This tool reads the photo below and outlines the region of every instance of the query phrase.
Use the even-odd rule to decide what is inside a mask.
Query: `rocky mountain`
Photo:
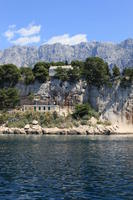
[[[67,60],[69,62],[76,59],[80,60],[84,60],[88,57],[93,56],[97,56],[102,58],[112,66],[115,64],[119,66],[121,69],[125,67],[132,67],[133,65],[133,39],[127,39],[118,44],[105,42],[97,42],[93,41],[93,42],[82,43],[72,46],[59,44],[59,43],[51,45],[46,44],[39,47],[14,46],[10,48],[0,51],[0,64],[11,63],[15,64],[20,67],[23,66],[32,66],[38,61],[65,61]]]

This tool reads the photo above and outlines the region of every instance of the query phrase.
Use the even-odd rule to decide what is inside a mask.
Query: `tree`
[[[133,77],[133,68],[125,68],[122,73],[123,76],[131,78]]]
[[[105,84],[109,83],[110,77],[110,73],[109,68],[107,63],[103,61],[103,59],[96,57],[91,57],[86,59],[82,73],[83,75],[86,79],[89,84],[94,85],[98,87],[99,87]]]
[[[130,86],[132,81],[133,81],[133,68],[125,68],[122,73],[121,84],[122,87],[129,87]]]
[[[12,64],[4,64],[6,65],[1,65],[0,68],[0,84],[3,88],[5,86],[9,87],[12,87],[16,85],[20,77],[20,70],[17,68],[18,67]]]
[[[49,69],[50,65],[50,63],[46,62],[37,62],[35,65],[35,67],[39,66],[43,66],[44,68]]]
[[[73,69],[69,69],[67,72],[68,78],[69,81],[74,82],[79,80],[80,78],[80,70],[78,66],[74,66]]]
[[[56,71],[55,78],[60,79],[62,81],[68,81],[69,79],[68,74],[67,70],[68,71],[67,69],[63,69],[62,67],[57,67]]]
[[[113,77],[117,77],[120,76],[120,71],[119,66],[118,68],[115,64],[113,68],[112,67]]]
[[[0,103],[1,101],[0,106],[0,110],[12,108],[14,108],[18,105],[19,101],[19,95],[18,90],[14,88],[9,88],[7,89],[3,88],[5,89],[0,89]]]
[[[49,66],[47,63],[45,63],[40,62],[36,64],[33,69],[33,73],[35,77],[35,79],[37,79],[40,83],[44,82],[48,79],[49,75],[49,70],[48,72]]]
[[[59,61],[57,62],[52,62],[51,61],[50,66],[63,66],[67,64],[64,62]]]
[[[23,76],[25,84],[28,85],[33,83],[35,79],[32,69],[27,67],[21,67],[20,70],[22,76]]]
[[[71,62],[71,66],[74,67],[76,67],[74,66],[81,68],[79,69],[83,69],[85,62],[77,60],[75,60]]]

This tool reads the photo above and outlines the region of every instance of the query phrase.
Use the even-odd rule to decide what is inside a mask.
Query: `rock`
[[[38,121],[37,120],[33,120],[32,125],[37,125],[38,123]]]
[[[26,124],[24,128],[25,130],[26,128],[26,130],[30,128],[30,125],[28,124]]]
[[[77,44],[72,46],[68,45],[58,44],[60,43],[54,44],[46,44],[39,46],[41,47],[16,46],[0,51],[0,64],[10,63],[14,64],[18,66],[34,66],[34,64],[40,60],[44,60],[49,62],[53,61],[55,62],[63,60],[67,60],[69,63],[73,60],[84,60],[88,57],[94,56],[95,57],[100,57],[104,59],[110,65],[114,65],[114,64],[118,65],[121,69],[125,67],[126,66],[132,66],[133,64],[132,58],[133,48],[133,39],[128,39],[124,41],[121,41],[123,42],[117,44],[104,42],[100,42],[94,41]]]
[[[92,118],[88,121],[92,124],[90,125],[96,125],[97,123],[97,119],[93,117],[90,117]]]

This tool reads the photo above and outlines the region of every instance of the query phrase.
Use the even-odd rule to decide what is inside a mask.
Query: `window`
[[[36,106],[34,106],[34,111],[36,111]]]
[[[39,105],[39,110],[40,112],[41,108]]]
[[[45,110],[45,106],[44,105],[43,110]]]
[[[50,107],[48,107],[49,112],[50,111]]]

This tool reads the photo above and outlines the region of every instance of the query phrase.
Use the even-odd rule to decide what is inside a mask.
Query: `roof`
[[[70,65],[65,65],[63,66],[50,66],[49,70],[50,69],[57,69],[59,67],[67,69],[68,67],[68,69],[73,67]]]
[[[57,73],[54,71],[58,68],[68,69],[72,69],[73,67],[70,65],[66,65],[62,66],[50,66],[49,71],[49,76],[53,76]]]

